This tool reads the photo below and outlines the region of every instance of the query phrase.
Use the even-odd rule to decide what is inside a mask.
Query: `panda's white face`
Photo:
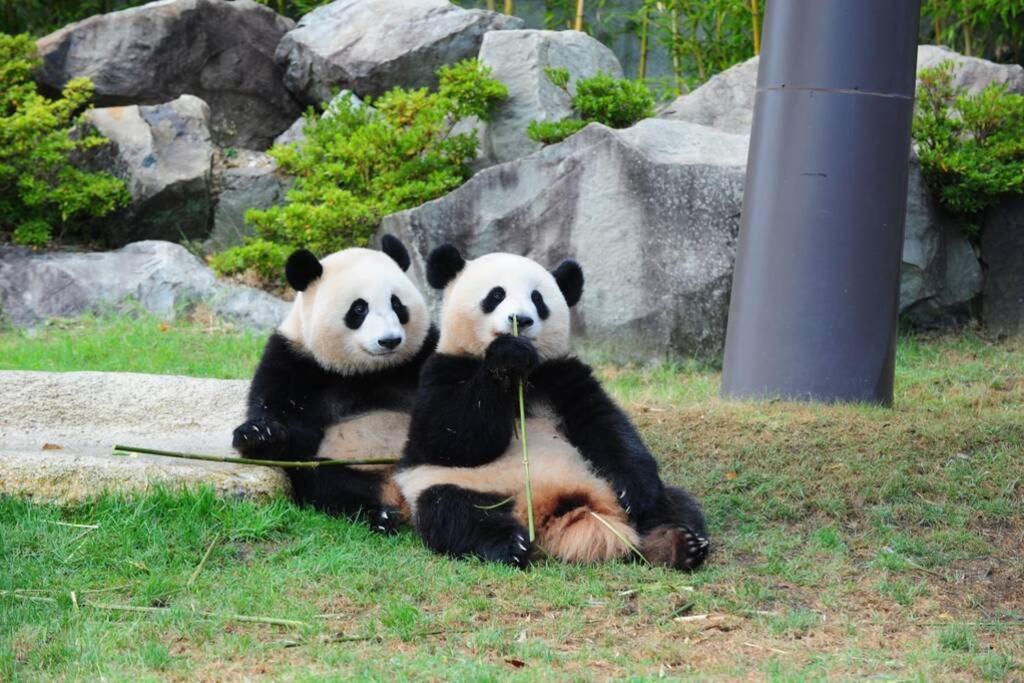
[[[441,317],[441,337],[438,350],[444,353],[481,357],[497,335],[513,333],[512,317],[518,318],[518,334],[532,340],[542,358],[554,358],[566,355],[570,349],[570,320],[568,304],[553,275],[536,262],[526,257],[505,253],[492,253],[469,261],[445,289]]]
[[[292,311],[280,328],[281,333],[312,354],[322,366],[344,374],[353,374],[386,368],[409,359],[419,351],[429,329],[429,317],[423,296],[394,261],[384,253],[368,249],[354,248],[341,251],[322,259],[323,274],[297,295]]]

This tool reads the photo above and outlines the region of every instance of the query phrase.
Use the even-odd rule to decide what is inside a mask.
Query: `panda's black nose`
[[[391,350],[395,349],[402,341],[401,337],[395,336],[390,337],[386,337],[378,339],[378,344],[382,347]]]
[[[515,317],[518,321],[518,327],[522,329],[522,328],[526,328],[531,326],[534,321],[531,317],[519,315],[509,315],[509,320],[511,323]]]

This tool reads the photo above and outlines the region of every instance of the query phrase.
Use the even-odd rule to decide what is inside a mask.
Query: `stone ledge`
[[[107,491],[141,491],[156,485],[171,488],[209,486],[223,496],[265,499],[287,491],[287,479],[279,469],[179,460],[154,456],[115,457],[110,454],[115,443],[184,451],[230,455],[231,430],[244,418],[247,381],[120,373],[84,372],[63,373],[0,371],[0,495],[22,495],[34,500],[69,503],[81,501]]]

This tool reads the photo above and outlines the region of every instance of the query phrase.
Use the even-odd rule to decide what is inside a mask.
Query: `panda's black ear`
[[[557,266],[552,273],[560,289],[564,296],[569,307],[574,306],[580,299],[582,295],[584,283],[584,278],[581,266],[575,260],[567,259]]]
[[[451,244],[444,244],[432,250],[428,257],[426,273],[428,283],[436,289],[444,289],[465,266],[465,261],[456,247]]]
[[[313,253],[305,249],[299,249],[291,254],[286,262],[285,269],[286,278],[290,286],[297,291],[303,291],[314,281],[322,275],[323,268],[320,262]]]
[[[390,234],[385,234],[381,240],[381,250],[399,265],[402,271],[407,271],[411,264],[411,260],[408,251],[399,239]]]

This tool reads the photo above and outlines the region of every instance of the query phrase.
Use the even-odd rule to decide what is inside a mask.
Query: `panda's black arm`
[[[313,361],[297,352],[283,335],[275,332],[268,340],[249,390],[247,421],[235,429],[233,436],[233,447],[246,457],[262,459],[306,460],[314,458],[323,435],[321,420],[316,415],[316,406],[309,396],[316,396],[326,381],[326,372]]]
[[[423,367],[415,405],[412,414],[408,439],[403,456],[403,466],[429,464],[466,467],[481,465],[491,461],[504,453],[512,437],[514,403],[510,379],[500,376],[485,362],[479,359],[438,353],[430,357]]]
[[[657,462],[626,415],[606,393],[589,366],[574,357],[543,361],[532,373],[529,380],[532,389],[548,399],[561,422],[568,439],[602,476],[610,480],[616,488],[634,521],[640,522],[653,511],[662,492],[663,485],[659,476]]]

